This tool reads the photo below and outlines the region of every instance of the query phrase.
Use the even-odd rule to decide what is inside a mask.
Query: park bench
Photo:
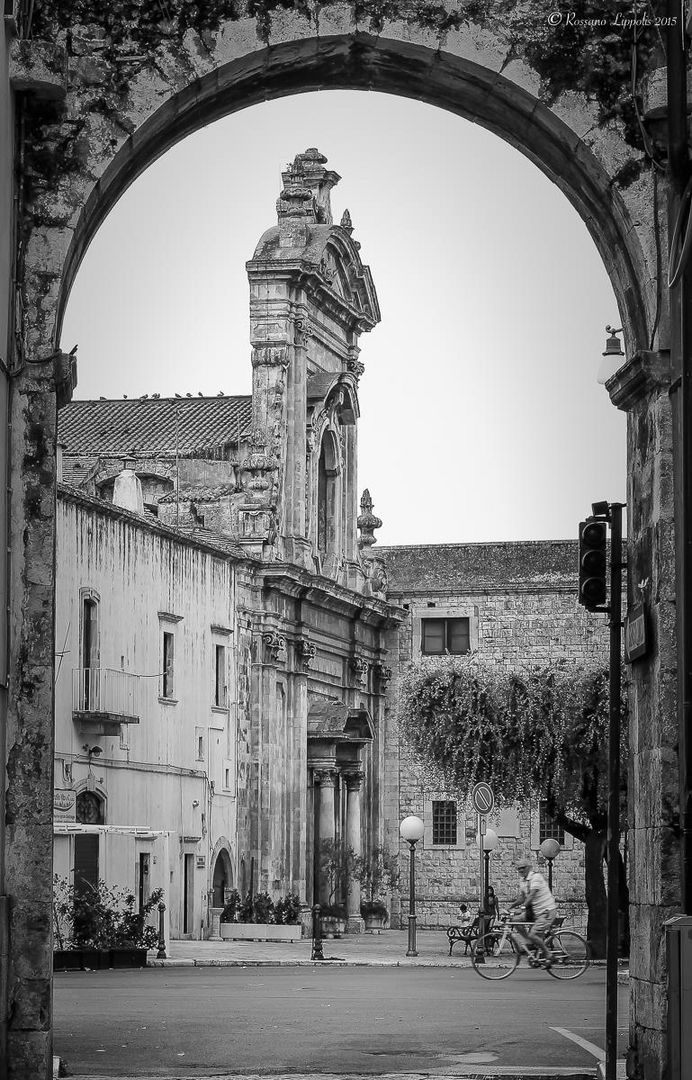
[[[469,946],[479,937],[480,923],[480,918],[478,913],[473,920],[464,924],[457,924],[449,926],[446,931],[449,942],[449,955],[451,956],[454,945],[458,942],[463,942],[465,946],[465,955],[467,955]]]

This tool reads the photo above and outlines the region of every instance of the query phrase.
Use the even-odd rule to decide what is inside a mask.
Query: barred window
[[[555,839],[560,845],[564,846],[565,840],[565,832],[564,827],[560,826],[550,815],[547,810],[547,801],[542,799],[539,803],[539,844],[548,839]]]
[[[422,618],[421,623],[421,650],[424,655],[460,655],[470,652],[470,644],[469,617],[464,618]]]
[[[457,845],[457,807],[455,801],[432,801],[432,845]]]

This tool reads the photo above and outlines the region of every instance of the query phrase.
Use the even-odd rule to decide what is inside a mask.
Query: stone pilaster
[[[678,778],[676,712],[676,627],[672,430],[669,357],[667,352],[646,352],[635,355],[606,385],[614,404],[628,412],[628,540],[627,557],[628,607],[643,603],[650,643],[648,653],[631,664],[629,815],[631,949],[630,966],[632,1005],[630,1027],[629,1076],[657,1080],[665,1075],[667,1003],[664,921],[679,910]]]
[[[51,1022],[53,807],[53,691],[55,520],[54,516],[56,415],[54,357],[41,362],[32,362],[12,385],[11,410],[14,451],[11,461],[10,590],[11,598],[9,691],[7,717],[4,857],[9,898],[9,940],[7,998],[9,1020],[7,1034],[8,1080],[47,1080],[52,1074],[52,1045]]]

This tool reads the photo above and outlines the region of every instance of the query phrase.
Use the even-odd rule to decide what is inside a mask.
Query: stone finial
[[[330,201],[330,191],[341,178],[336,172],[324,168],[327,158],[315,148],[310,148],[298,155],[282,174],[284,188],[277,203],[279,221],[289,218],[304,217],[314,223],[331,225],[333,222]]]
[[[353,226],[351,217],[350,213],[348,209],[345,209],[340,222],[340,227],[351,235],[353,231]]]
[[[356,521],[361,533],[359,540],[359,547],[370,547],[377,542],[373,531],[382,527],[382,520],[371,512],[374,504],[368,489],[364,489],[360,502],[361,513]]]

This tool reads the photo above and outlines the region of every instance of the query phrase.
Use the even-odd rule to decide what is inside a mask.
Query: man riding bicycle
[[[512,912],[523,909],[525,925],[521,930],[522,936],[536,948],[544,960],[546,968],[551,967],[551,954],[544,941],[543,937],[550,929],[556,918],[557,912],[555,900],[544,877],[537,871],[532,871],[530,861],[522,858],[515,866],[521,876],[520,893],[511,908]]]

